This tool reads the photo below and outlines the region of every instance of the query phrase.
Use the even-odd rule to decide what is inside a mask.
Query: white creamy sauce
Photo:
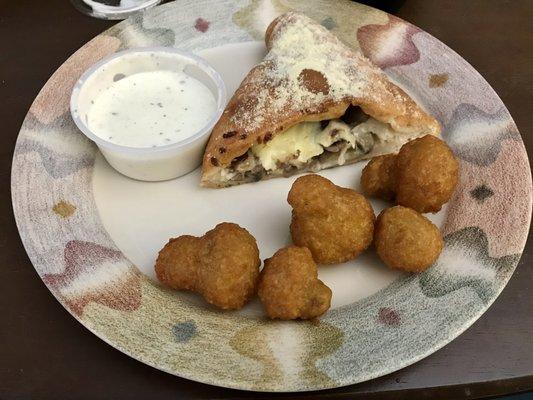
[[[204,84],[182,72],[160,70],[136,73],[118,80],[99,92],[92,101],[86,117],[86,123],[94,134],[109,142],[121,145],[140,148],[164,146],[183,140],[193,135],[206,125],[216,111],[216,101],[214,96]]]

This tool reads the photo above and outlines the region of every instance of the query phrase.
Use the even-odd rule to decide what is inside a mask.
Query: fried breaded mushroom
[[[259,279],[258,294],[269,318],[276,318],[285,320],[298,319],[311,319],[322,315],[329,309],[332,295],[331,291],[317,276],[317,267],[309,250],[303,247],[290,246],[279,250],[270,258],[266,260]]]
[[[354,259],[372,243],[375,216],[372,207],[365,197],[353,190],[337,186],[327,179],[315,174],[299,177],[293,184],[287,199],[293,210],[290,228],[292,239],[297,246],[306,247],[310,250],[314,259],[317,263],[328,264],[339,263]]]
[[[393,200],[395,197],[395,184],[396,154],[389,154],[387,155],[383,155],[372,158],[368,164],[364,168],[362,172],[361,181],[362,190],[367,196],[380,198],[384,200]]]
[[[234,223],[221,223],[201,237],[197,237],[186,235],[170,240],[159,253],[155,267],[157,277],[163,284],[173,289],[190,290],[199,293],[210,303],[222,309],[241,309],[255,293],[259,274],[260,261],[258,248],[255,239],[248,231]]]
[[[156,275],[160,282],[173,289],[190,290],[195,290],[199,263],[198,254],[198,249],[202,242],[201,238],[188,235],[184,235],[177,238],[171,238],[159,253],[155,266]]]
[[[411,208],[421,213],[432,212],[438,212],[445,203],[449,201],[457,185],[459,174],[459,165],[451,150],[444,141],[430,135],[415,139],[403,145],[397,157],[396,183],[396,200],[398,204]]]
[[[381,212],[376,221],[374,237],[374,244],[377,253],[381,260],[390,267],[411,272],[423,272],[437,260],[443,248],[443,240],[439,230],[431,221],[419,213],[409,208],[401,206],[395,206]]]

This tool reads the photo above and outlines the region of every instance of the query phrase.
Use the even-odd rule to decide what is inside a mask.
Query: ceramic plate
[[[526,242],[531,212],[531,176],[526,152],[516,127],[504,105],[484,79],[456,53],[425,32],[391,15],[350,2],[285,0],[217,1],[182,0],[155,8],[119,24],[87,43],[60,67],[40,92],[23,123],[13,159],[12,188],[14,209],[22,240],[37,272],[55,297],[87,328],[124,353],[164,371],[193,380],[232,388],[269,391],[307,391],[353,384],[395,371],[436,351],[470,326],[494,301],[511,276]],[[220,190],[199,188],[199,171],[169,182],[145,183],[127,179],[110,168],[89,141],[76,129],[68,110],[70,91],[83,71],[102,58],[124,48],[143,46],[172,46],[197,53],[209,60],[222,75],[231,94],[249,69],[263,57],[265,49],[262,39],[266,26],[275,16],[290,9],[300,10],[317,20],[351,46],[362,51],[431,112],[444,126],[443,136],[460,159],[461,179],[454,197],[443,211],[431,217],[441,228],[447,245],[437,263],[424,273],[411,276],[386,269],[370,251],[351,263],[320,268],[320,277],[334,290],[332,309],[316,324],[305,322],[274,322],[266,320],[256,300],[239,312],[220,312],[206,306],[198,296],[165,290],[154,279],[153,266],[156,254],[169,237],[187,233],[199,235],[222,221],[233,221],[245,227],[257,238],[263,259],[290,242],[288,227],[291,213],[285,198],[294,178],[273,180]],[[321,173],[339,185],[357,188],[363,163],[325,171]],[[376,213],[385,206],[375,202]]]

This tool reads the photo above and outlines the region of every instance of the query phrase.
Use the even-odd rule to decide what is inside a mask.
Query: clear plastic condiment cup
[[[71,96],[70,107],[72,118],[83,134],[95,143],[110,165],[120,173],[134,179],[146,181],[161,181],[175,178],[191,172],[201,164],[202,156],[211,131],[223,112],[226,102],[226,88],[220,75],[203,59],[195,55],[172,48],[160,47],[147,47],[130,49],[118,52],[96,63],[83,74],[75,85]],[[87,114],[91,106],[91,101],[103,90],[115,81],[136,73],[160,70],[181,71],[203,83],[214,95],[216,102],[216,109],[206,125],[198,131],[192,132],[185,139],[168,145],[153,147],[130,147],[110,142],[92,132],[87,123]]]

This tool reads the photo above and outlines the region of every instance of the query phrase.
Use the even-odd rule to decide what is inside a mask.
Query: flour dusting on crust
[[[312,107],[323,102],[327,99],[338,101],[350,96],[357,97],[362,91],[365,84],[364,76],[372,72],[373,67],[359,64],[365,60],[363,56],[350,50],[322,26],[307,18],[291,12],[282,26],[270,40],[269,52],[258,68],[262,67],[264,73],[247,82],[251,86],[262,88],[256,95],[257,102],[249,107],[242,107],[231,117],[231,121],[241,128],[244,132],[251,133],[262,125],[265,115],[275,113],[282,115]],[[325,79],[329,87],[328,93],[308,91],[299,78],[303,70],[319,71]],[[327,32],[327,37],[322,36]]]

